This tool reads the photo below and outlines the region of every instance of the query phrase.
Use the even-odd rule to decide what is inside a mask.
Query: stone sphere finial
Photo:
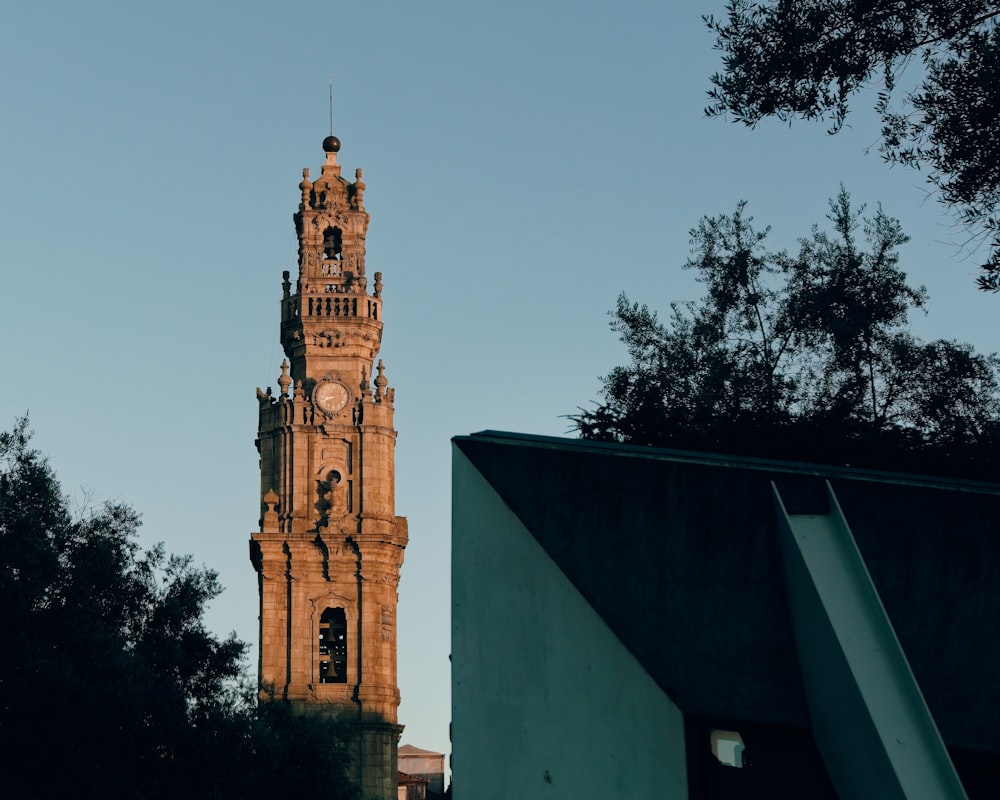
[[[324,152],[331,153],[337,153],[341,146],[340,140],[335,136],[331,135],[324,138],[322,145]]]

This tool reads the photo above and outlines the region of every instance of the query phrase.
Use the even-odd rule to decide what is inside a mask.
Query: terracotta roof
[[[403,785],[428,784],[429,782],[427,779],[411,775],[397,770],[397,780],[398,784]]]
[[[398,755],[409,755],[432,756],[443,756],[443,754],[433,751],[422,749],[409,744],[405,744],[398,747]]]

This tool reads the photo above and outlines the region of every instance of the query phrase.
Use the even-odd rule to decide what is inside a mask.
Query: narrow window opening
[[[347,683],[347,629],[344,608],[327,608],[321,616],[319,634],[319,683]]]
[[[721,765],[740,768],[749,765],[749,760],[745,755],[745,746],[739,732],[718,730],[713,730],[710,737],[712,752]]]

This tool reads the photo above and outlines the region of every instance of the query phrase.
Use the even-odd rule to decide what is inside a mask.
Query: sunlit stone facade
[[[263,694],[287,700],[302,711],[326,713],[354,726],[354,773],[364,798],[396,798],[397,745],[401,728],[397,723],[396,614],[400,569],[407,540],[407,520],[394,514],[394,390],[388,387],[379,353],[383,326],[381,272],[367,278],[364,244],[369,223],[360,168],[353,182],[343,179],[337,158],[341,142],[331,135],[323,143],[326,161],[314,183],[303,169],[300,206],[294,216],[299,246],[297,279],[283,273],[280,339],[286,356],[275,392],[258,390],[261,518],[259,531],[251,535],[251,560],[258,574],[260,597],[259,675]]]

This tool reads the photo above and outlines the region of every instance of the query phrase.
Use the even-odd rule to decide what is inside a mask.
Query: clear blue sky
[[[209,613],[213,628],[256,640],[256,583],[246,544],[258,518],[255,386],[275,385],[281,354],[277,336],[281,270],[295,268],[294,212],[302,166],[318,170],[328,126],[328,75],[335,74],[335,125],[346,175],[363,166],[370,214],[367,268],[384,272],[384,356],[390,385],[397,387],[397,512],[409,518],[410,536],[400,595],[399,667],[405,742],[448,752],[450,436],[490,428],[559,435],[568,431],[565,415],[598,396],[599,377],[624,357],[605,315],[621,290],[660,309],[698,294],[692,274],[682,271],[690,230],[702,215],[729,212],[742,197],[759,223],[773,225],[772,244],[791,247],[823,214],[842,181],[858,202],[881,203],[914,237],[903,251],[904,267],[931,291],[930,314],[916,322],[918,334],[967,340],[983,351],[997,349],[994,319],[1000,299],[974,291],[975,261],[955,255],[961,237],[913,172],[885,167],[874,151],[878,127],[863,101],[843,134],[828,138],[822,125],[765,125],[753,132],[702,114],[709,77],[719,63],[699,14],[722,11],[718,2],[434,2],[37,2],[9,7],[0,34],[3,122],[0,138],[0,336],[5,390],[0,397],[0,428],[29,410],[36,438],[75,501],[125,500],[144,512],[143,537],[217,568],[227,589]]]

